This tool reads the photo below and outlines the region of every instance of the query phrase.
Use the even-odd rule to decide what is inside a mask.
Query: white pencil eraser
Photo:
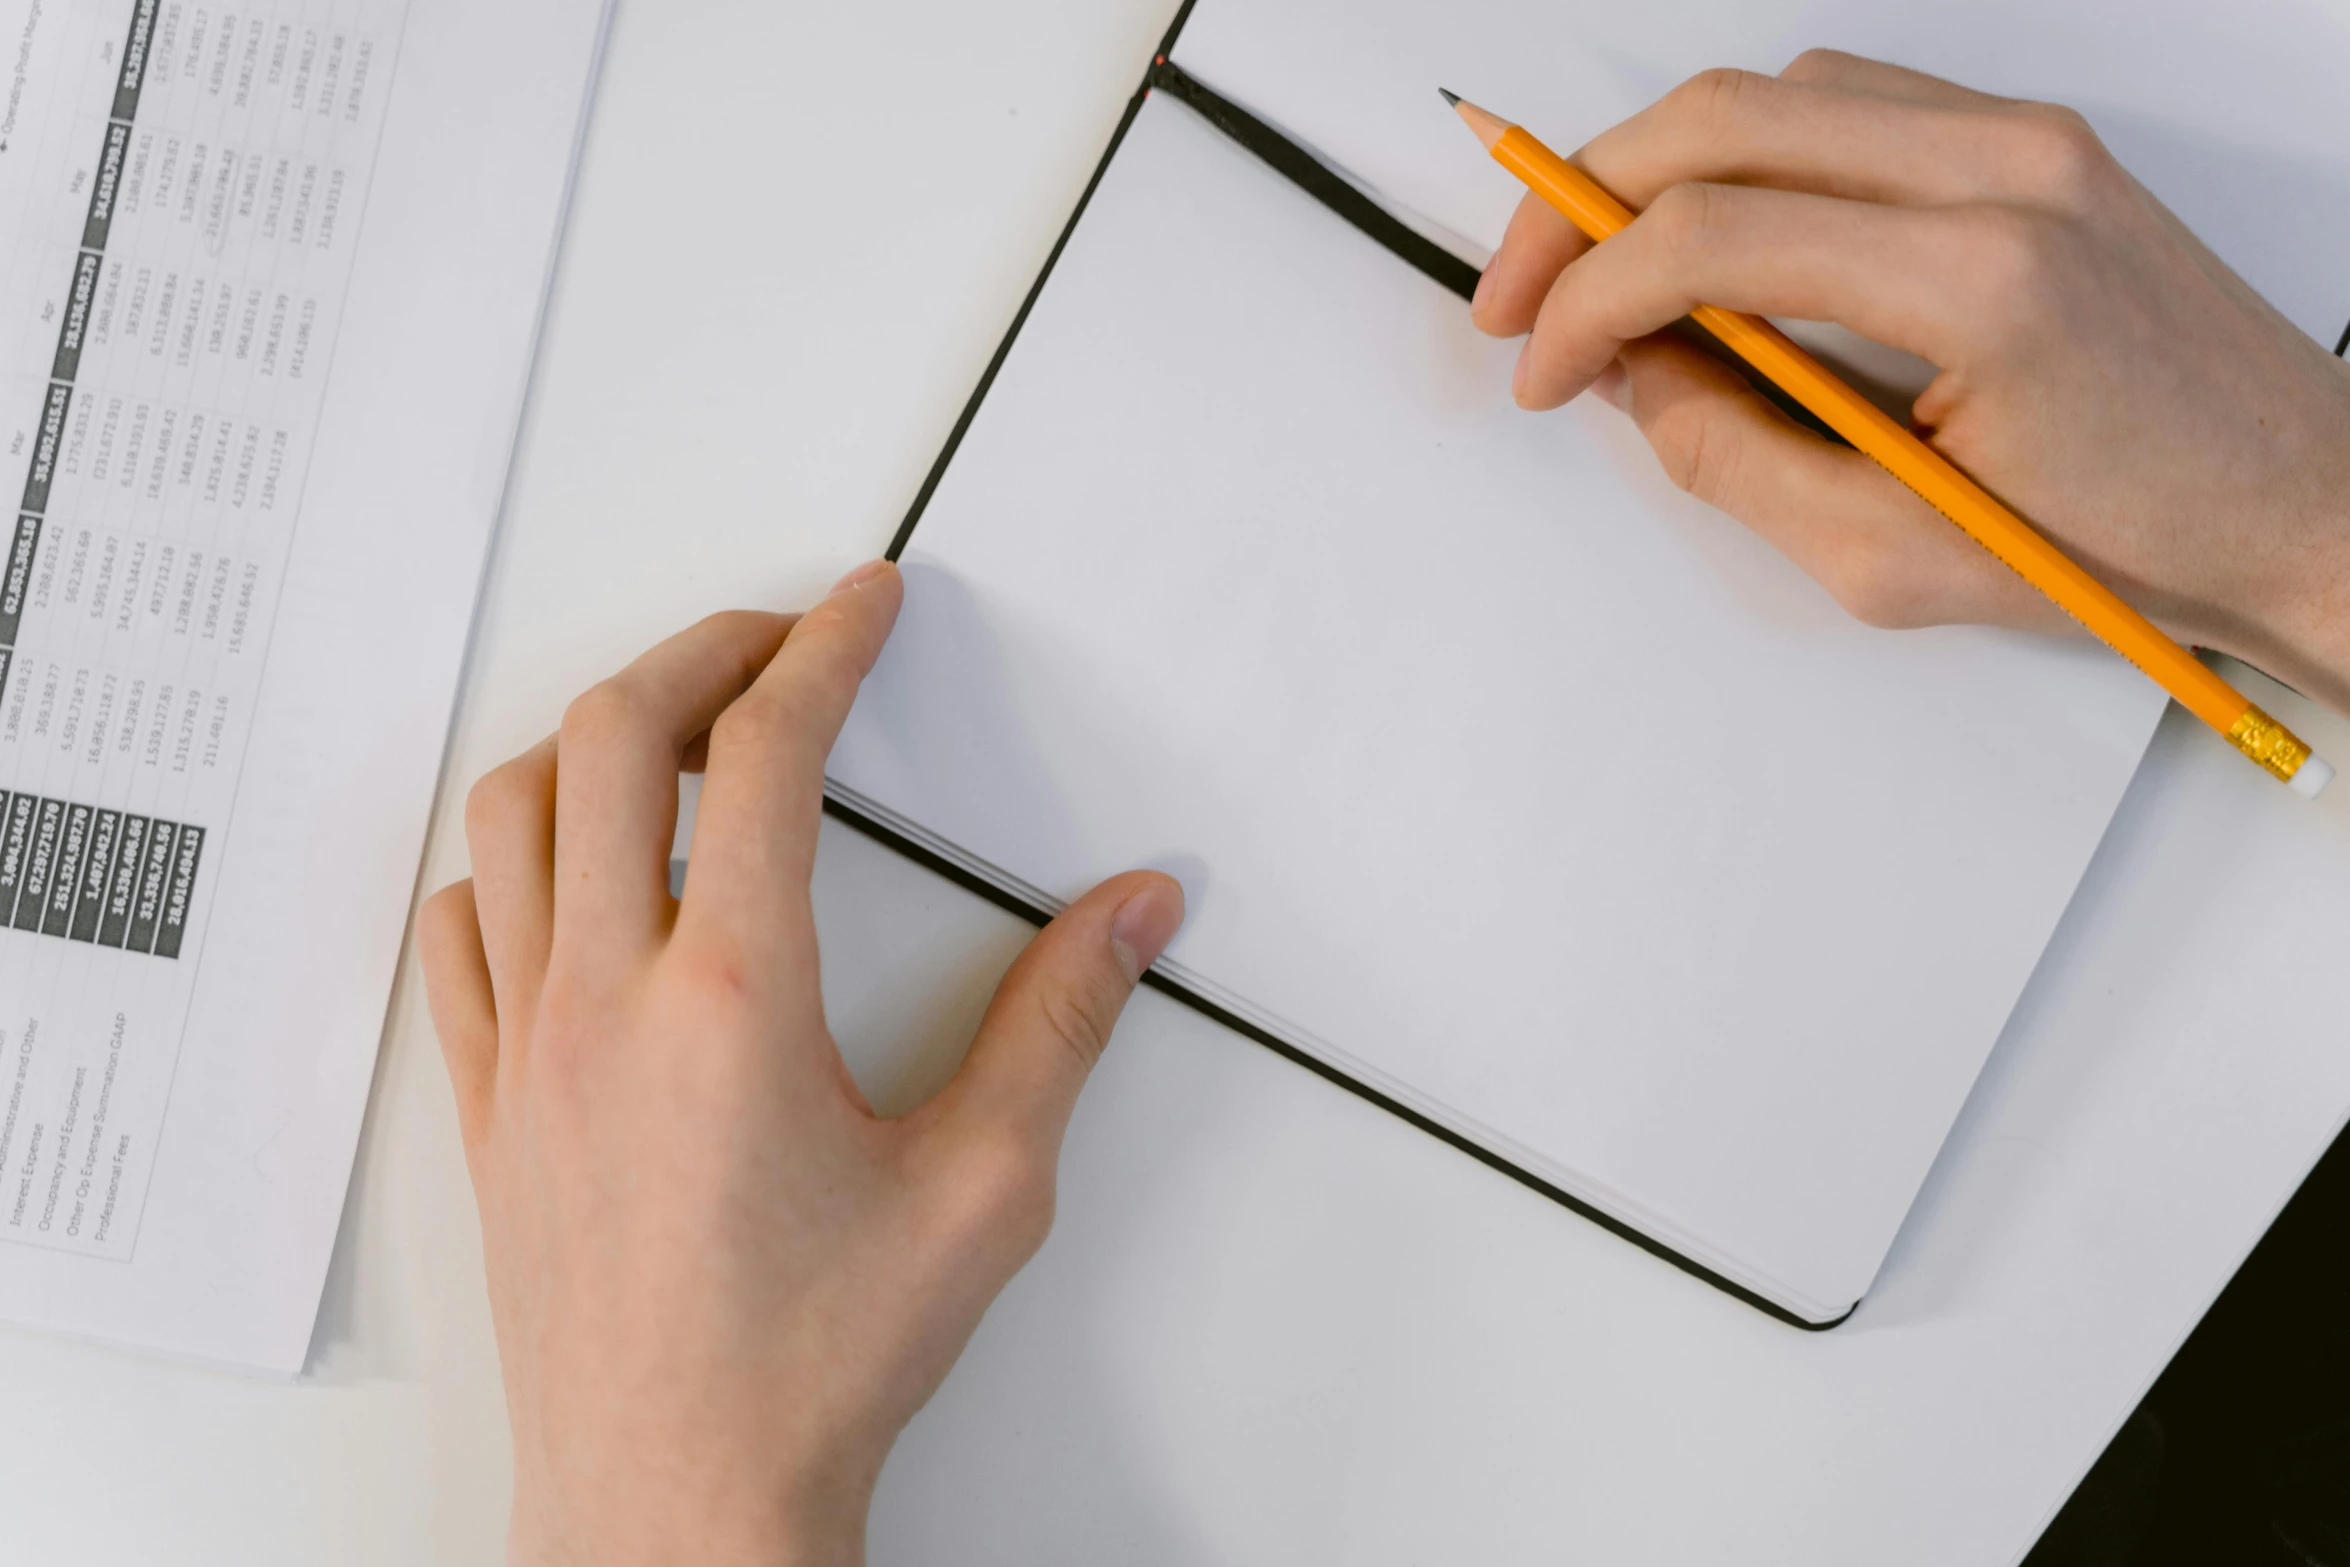
[[[2292,791],[2305,798],[2316,799],[2335,775],[2335,769],[2320,757],[2313,754],[2306,758],[2289,781]]]

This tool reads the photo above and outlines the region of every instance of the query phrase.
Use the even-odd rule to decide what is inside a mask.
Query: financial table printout
[[[281,635],[283,622],[329,617],[394,631],[404,607],[365,582],[367,554],[392,542],[341,497],[366,490],[361,475],[425,431],[377,416],[330,482],[315,483],[329,406],[393,405],[407,369],[379,352],[344,386],[337,367],[363,244],[384,250],[372,313],[379,327],[425,301],[399,295],[399,253],[432,243],[424,167],[466,150],[444,132],[414,151],[398,206],[371,235],[379,162],[412,21],[425,51],[452,54],[465,26],[447,0],[0,0],[0,444],[0,484],[14,504],[0,584],[0,1244],[0,1273],[20,1247],[123,1265],[137,1261],[165,1146],[178,1135],[192,1014],[249,980],[210,975],[216,942],[274,940],[294,965],[318,902],[366,890],[285,872],[320,835],[382,833],[414,857],[496,493],[450,493],[443,646],[378,640],[379,663],[413,662],[427,699],[372,733],[364,711],[324,716],[307,686],[319,638]],[[504,393],[438,472],[504,471],[600,9],[576,4],[538,94],[542,125],[522,202],[540,218],[486,241],[536,281],[511,329],[441,367],[502,377]],[[247,786],[297,751],[375,756],[405,718],[439,715],[409,787],[368,820],[281,807],[282,794]],[[229,1359],[256,1357],[118,1321],[79,1322],[40,1300],[0,1298],[7,1315]],[[349,1106],[341,1163],[278,1173],[342,1185],[358,1111]],[[269,863],[266,889],[234,880],[240,857]],[[223,925],[222,885],[241,912],[234,936]],[[416,548],[436,545],[433,520],[417,519]],[[407,902],[396,875],[371,896]],[[323,1107],[293,1099],[283,1113],[308,1119]],[[241,1216],[214,1208],[201,1222],[234,1227]],[[270,703],[292,704],[272,732]]]
[[[0,600],[0,920],[8,1092],[0,1125],[0,1237],[121,1257],[130,1254],[196,965],[207,847],[232,808],[368,185],[403,6],[395,0],[281,16],[139,0],[119,37],[93,9],[64,14],[88,68],[56,85],[69,100],[23,130],[31,155],[0,173],[0,201],[21,227],[8,262],[8,411],[25,419],[11,446],[26,473]]]

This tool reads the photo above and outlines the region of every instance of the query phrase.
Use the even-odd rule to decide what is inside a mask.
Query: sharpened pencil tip
[[[1491,152],[1512,127],[1498,117],[1446,90],[1439,89],[1455,111],[1476,135],[1481,144]]]
[[[1437,90],[1449,106],[1458,107],[1462,100],[1460,96],[1447,89],[1441,87]]]

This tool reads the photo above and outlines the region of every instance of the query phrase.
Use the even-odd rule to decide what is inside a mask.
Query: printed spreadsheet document
[[[53,1329],[283,1372],[302,1364],[339,1213],[481,570],[517,420],[602,20],[600,0],[474,8],[451,0],[0,0],[0,433],[13,512],[0,591],[0,1316]]]

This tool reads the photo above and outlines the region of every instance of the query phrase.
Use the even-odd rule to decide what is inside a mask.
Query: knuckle
[[[1721,67],[1705,70],[1687,80],[1672,92],[1678,107],[1690,112],[1707,122],[1717,124],[1736,118],[1752,108],[1756,100],[1770,92],[1777,84],[1771,77],[1738,68]]]
[[[758,1033],[774,1008],[773,986],[763,988],[744,951],[725,941],[680,941],[674,942],[650,977],[651,993],[666,1015],[681,1021],[681,1033],[702,1038],[740,1037],[747,1031]],[[729,1052],[709,1052],[708,1062],[737,1059]]]
[[[596,746],[628,740],[641,728],[644,718],[644,702],[634,686],[624,678],[617,677],[597,683],[572,701],[566,709],[561,726],[562,742],[576,746]]]
[[[864,600],[836,598],[809,612],[803,622],[795,655],[816,683],[829,687],[855,684],[861,664],[861,653],[870,627],[869,608]]]
[[[1029,1141],[1007,1132],[994,1135],[972,1147],[956,1164],[948,1222],[951,1229],[968,1236],[984,1236],[1011,1244],[1027,1254],[1039,1247],[1052,1226],[1056,1205],[1056,1173],[1053,1159]]]
[[[820,776],[826,760],[812,718],[804,709],[804,704],[785,692],[760,692],[739,700],[712,725],[707,751],[712,766],[742,765],[773,781]]]
[[[2111,192],[2120,169],[2089,122],[2078,112],[2063,105],[2028,103],[2013,110],[2005,157],[2030,191],[2053,204],[2074,210],[2091,207]]]
[[[1720,220],[1720,189],[1715,186],[1695,181],[1668,187],[1638,220],[1649,224],[1651,232],[1670,254],[1684,256],[1708,244]]]
[[[1936,624],[1934,584],[1917,571],[1900,552],[1876,544],[1855,544],[1840,556],[1825,585],[1845,612],[1868,627],[1890,631],[1913,630]]]
[[[835,595],[810,608],[794,626],[787,646],[793,659],[802,664],[838,658],[843,646],[856,642],[863,621],[864,601],[847,595]]]
[[[539,789],[534,773],[519,760],[507,762],[479,778],[469,791],[464,809],[468,841],[494,838],[514,828],[537,802]]]
[[[788,743],[801,726],[790,698],[773,690],[754,690],[735,699],[713,723],[709,738],[713,752],[768,753]]]
[[[1084,989],[1054,986],[1045,990],[1038,1003],[1039,1021],[1049,1037],[1068,1050],[1082,1070],[1090,1071],[1106,1050],[1115,1015],[1100,996]]]
[[[1675,485],[1704,502],[1726,512],[1736,512],[1740,441],[1703,405],[1691,400],[1669,405],[1657,415],[1650,427],[1650,440],[1667,475]]]
[[[1990,206],[1968,211],[1958,245],[1965,258],[1964,274],[1972,278],[1977,291],[1976,318],[1988,322],[2006,321],[2020,327],[2033,328],[2047,316],[2059,292],[2060,229],[2055,220],[2014,207]]]
[[[481,776],[468,791],[464,812],[468,840],[478,840],[487,833],[494,832],[506,817],[509,810],[509,788],[502,776],[507,769],[501,767]]]
[[[442,888],[426,899],[418,914],[418,927],[423,937],[421,958],[428,973],[437,966],[443,956],[445,943],[452,940],[463,930],[465,907],[473,896],[470,882],[458,882]]]
[[[720,944],[700,944],[690,947],[672,950],[682,995],[719,1007],[747,1005],[751,998],[751,974],[742,953]]]
[[[1845,73],[1857,58],[1845,51],[1816,46],[1803,50],[1781,73],[1781,79],[1794,82],[1815,82],[1833,79]]]
[[[728,609],[714,612],[704,617],[695,629],[723,634],[730,639],[738,637],[746,638],[755,632],[772,628],[780,618],[768,612],[742,609]]]

